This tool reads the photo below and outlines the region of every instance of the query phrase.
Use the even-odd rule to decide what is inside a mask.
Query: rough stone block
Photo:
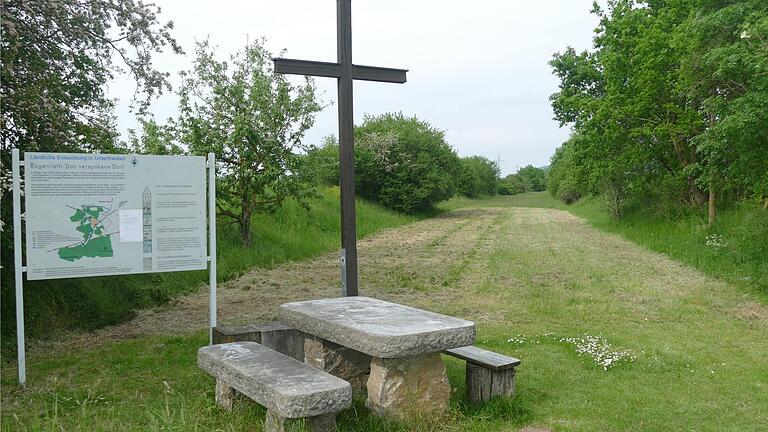
[[[268,409],[264,427],[264,432],[291,432],[295,431],[318,432],[332,432],[336,431],[336,421],[335,414],[328,414],[302,419],[290,419],[282,417]]]
[[[218,405],[227,411],[231,411],[233,407],[237,394],[235,390],[223,381],[219,379],[216,380],[215,395],[215,399]]]
[[[341,378],[350,383],[354,391],[365,390],[370,372],[371,356],[340,345],[318,338],[306,338],[304,341],[304,353],[305,363],[337,377]]]
[[[371,373],[367,384],[368,394],[367,406],[379,415],[397,418],[406,419],[414,415],[441,415],[448,410],[451,391],[444,364],[439,354],[431,353],[404,358],[390,359],[374,357],[371,363]]]

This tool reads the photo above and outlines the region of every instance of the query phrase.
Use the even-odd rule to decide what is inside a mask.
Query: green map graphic
[[[83,205],[78,209],[74,209],[75,211],[73,215],[69,217],[70,221],[76,224],[76,230],[82,234],[83,240],[81,243],[58,249],[58,255],[61,259],[72,262],[84,257],[113,257],[113,251],[110,234],[104,234],[105,229],[101,217],[106,211],[103,206],[97,206]]]

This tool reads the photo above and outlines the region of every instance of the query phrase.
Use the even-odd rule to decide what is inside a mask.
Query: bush
[[[498,191],[500,195],[513,195],[525,192],[524,186],[517,174],[509,174],[504,178],[499,181]]]
[[[546,174],[543,169],[534,167],[531,164],[518,170],[517,176],[522,183],[525,192],[536,191],[544,191],[546,188]]]
[[[550,166],[546,174],[546,186],[552,196],[561,200],[567,204],[571,204],[581,198],[582,194],[580,189],[576,171],[574,167],[575,163],[573,157],[572,145],[567,142],[557,149],[550,162]]]
[[[434,204],[452,197],[455,191],[455,178],[458,173],[460,161],[455,152],[445,140],[444,132],[415,117],[406,117],[401,113],[389,113],[378,116],[365,116],[363,124],[355,128],[356,188],[360,197],[376,202],[388,208],[410,213],[431,208]]]
[[[321,146],[314,146],[309,149],[304,157],[301,166],[307,176],[314,179],[315,183],[319,186],[339,186],[339,146],[335,136],[330,135],[324,138]]]
[[[473,198],[482,195],[496,195],[498,187],[500,170],[497,163],[481,156],[471,156],[461,158],[457,188],[459,193],[466,197]]]

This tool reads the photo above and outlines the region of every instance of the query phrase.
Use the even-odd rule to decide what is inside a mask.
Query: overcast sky
[[[446,131],[447,140],[461,156],[482,155],[494,160],[500,158],[503,175],[526,165],[543,166],[569,133],[553,120],[548,98],[558,87],[547,63],[553,54],[569,45],[581,50],[589,48],[597,18],[589,13],[592,0],[482,1],[426,0],[352,0],[353,62],[357,64],[409,69],[406,84],[354,82],[355,123],[360,122],[364,113],[377,114],[394,111],[417,116]],[[195,41],[208,38],[222,59],[243,48],[248,38],[266,37],[268,49],[275,53],[287,48],[286,57],[324,61],[336,61],[336,2],[332,0],[154,0],[162,8],[161,19],[175,21],[174,36],[186,52],[186,56],[163,54],[155,58],[158,69],[170,72],[174,84],[178,82],[178,71],[189,69]],[[323,102],[334,103],[317,115],[316,123],[306,136],[306,143],[319,144],[323,136],[337,133],[336,83],[334,79],[318,78],[316,82]],[[110,94],[118,100],[118,126],[123,133],[137,124],[127,106],[134,89],[126,77],[118,77],[110,87]],[[170,93],[153,102],[152,111],[159,122],[176,115],[178,99]]]

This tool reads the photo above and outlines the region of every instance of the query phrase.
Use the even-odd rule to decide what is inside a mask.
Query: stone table
[[[473,322],[367,297],[343,297],[288,303],[280,305],[279,314],[281,321],[313,337],[305,340],[305,361],[354,384],[366,383],[368,395],[367,405],[378,414],[402,418],[406,418],[412,415],[439,414],[447,411],[450,394],[450,389],[444,365],[440,356],[440,351],[474,344],[476,327]]]

